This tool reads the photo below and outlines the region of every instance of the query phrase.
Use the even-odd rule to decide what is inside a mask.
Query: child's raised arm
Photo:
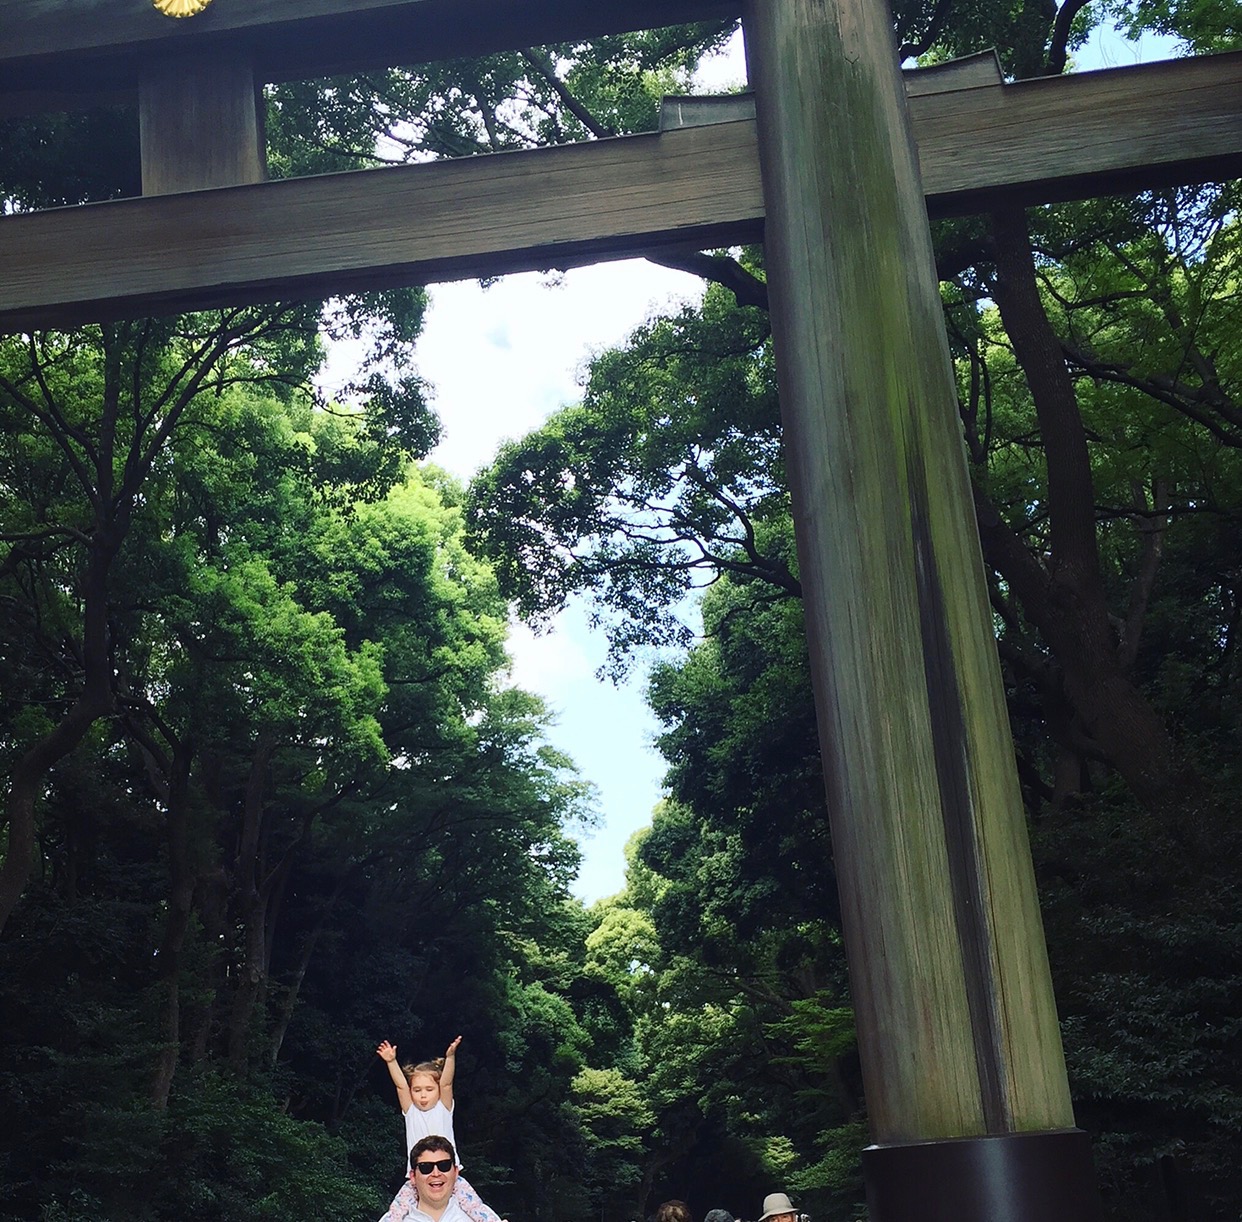
[[[401,1068],[397,1063],[396,1055],[397,1051],[395,1046],[385,1040],[377,1047],[376,1052],[386,1064],[397,1092],[398,1099],[403,1115],[412,1106],[412,1102],[408,1083]]]
[[[440,1092],[440,1100],[448,1111],[453,1111],[453,1083],[455,1075],[457,1048],[463,1038],[459,1035],[450,1044],[446,1050],[444,1057],[444,1063],[439,1080]]]

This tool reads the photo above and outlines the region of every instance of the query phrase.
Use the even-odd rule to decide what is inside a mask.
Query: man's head
[[[796,1222],[797,1213],[788,1196],[784,1193],[771,1193],[764,1198],[763,1207],[763,1213],[757,1222]]]
[[[443,1209],[452,1193],[457,1179],[456,1158],[453,1146],[445,1137],[431,1136],[422,1139],[413,1146],[410,1152],[411,1177],[420,1200],[435,1209]]]

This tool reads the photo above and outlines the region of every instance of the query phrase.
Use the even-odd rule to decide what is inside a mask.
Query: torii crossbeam
[[[138,96],[147,198],[0,219],[0,326],[28,328],[105,314],[199,306],[577,262],[674,244],[765,239],[786,446],[833,840],[873,1145],[864,1157],[873,1222],[1093,1222],[1099,1215],[1085,1139],[1074,1127],[974,523],[926,210],[962,210],[1236,173],[1242,148],[1242,57],[1227,56],[1010,86],[978,64],[902,86],[883,0],[254,0],[217,0],[192,22],[170,23],[136,0],[0,0],[0,114],[76,100]],[[266,184],[253,87],[267,80],[470,54],[673,22],[734,17],[742,10],[758,117],[620,140],[447,164]],[[160,101],[193,95],[197,129],[167,124]]]
[[[207,194],[184,191],[4,219],[0,227],[0,331],[65,324],[103,317],[339,293],[635,256],[669,245],[730,245],[761,238],[764,209],[753,117],[565,147],[267,183],[251,98],[255,76],[246,71],[230,124],[197,105],[204,131],[146,132],[147,179],[224,180]],[[1242,165],[1242,53],[1005,84],[993,56],[906,74],[909,109],[930,214],[977,213],[1001,198],[1041,202],[1234,175]],[[84,80],[138,99],[137,73],[150,78],[168,66],[133,36],[121,44],[128,77],[110,60],[79,64]],[[16,52],[36,42],[32,32],[0,49],[0,81],[28,84],[41,58]],[[183,88],[218,97],[221,60],[212,51],[199,81],[178,59],[175,77]],[[2,89],[0,111],[66,101],[66,94]],[[281,70],[291,70],[290,49],[282,46]],[[83,52],[63,52],[75,64]]]

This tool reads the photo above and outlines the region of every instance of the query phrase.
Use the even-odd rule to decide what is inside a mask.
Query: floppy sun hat
[[[787,1194],[778,1192],[767,1195],[763,1202],[764,1211],[757,1222],[762,1222],[774,1216],[789,1213],[797,1213]]]

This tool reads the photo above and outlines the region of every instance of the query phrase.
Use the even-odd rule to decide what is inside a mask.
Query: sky
[[[554,276],[534,273],[507,276],[484,287],[476,280],[429,286],[430,307],[414,353],[418,372],[431,386],[444,437],[429,459],[465,480],[489,463],[501,443],[537,428],[551,413],[580,399],[583,374],[592,355],[620,343],[650,316],[702,297],[701,279],[637,259],[574,269]],[[633,832],[647,825],[660,795],[664,766],[652,743],[659,728],[646,706],[641,666],[621,686],[596,677],[608,651],[602,633],[590,628],[586,603],[578,602],[557,619],[551,631],[539,636],[517,621],[510,628],[511,683],[543,696],[554,718],[547,739],[575,761],[581,777],[596,786],[596,825],[574,833],[583,850],[583,864],[574,891],[585,903],[618,893],[625,886],[624,846]],[[745,81],[741,38],[725,54],[703,69],[695,86],[701,93],[725,89]],[[334,350],[324,389],[349,378],[350,353]]]
[[[414,355],[419,374],[430,386],[444,436],[429,459],[466,481],[489,462],[501,444],[537,428],[554,410],[579,401],[585,368],[593,354],[620,343],[649,316],[701,298],[704,284],[698,278],[637,259],[580,268],[555,276],[532,273],[507,276],[484,287],[477,280],[430,286],[430,307]],[[557,619],[549,632],[537,635],[517,620],[510,625],[511,684],[544,696],[554,719],[547,739],[574,760],[582,778],[596,786],[596,826],[574,832],[585,854],[574,892],[588,904],[624,888],[624,845],[634,831],[648,824],[661,792],[662,762],[652,743],[658,728],[646,705],[641,666],[620,686],[596,677],[608,649],[602,633],[590,627],[587,604],[578,601]],[[324,384],[327,391],[349,378],[352,355],[346,347],[333,350]]]
[[[538,427],[550,413],[579,400],[584,369],[593,354],[619,343],[649,316],[702,296],[702,281],[637,259],[576,269],[555,277],[532,273],[505,277],[486,288],[474,281],[431,286],[427,322],[415,348],[418,371],[431,385],[445,436],[430,459],[465,480],[489,462],[500,444]],[[645,705],[641,667],[620,687],[595,677],[607,650],[601,633],[590,628],[585,605],[569,607],[547,634],[538,637],[518,622],[511,627],[512,683],[544,696],[555,718],[548,739],[574,759],[582,776],[597,788],[598,826],[580,839],[585,858],[574,892],[589,903],[624,889],[624,843],[647,823],[660,796],[664,765],[653,744],[659,728]],[[1173,40],[1151,37],[1133,44],[1106,28],[1076,58],[1080,69],[1121,66],[1173,55]],[[725,56],[707,67],[696,86],[703,93],[741,83],[745,77],[740,37]]]
[[[471,281],[433,287],[426,325],[417,345],[418,372],[435,386],[435,403],[445,435],[430,459],[465,479],[490,461],[499,445],[538,427],[550,413],[581,398],[581,377],[591,354],[618,344],[651,313],[702,296],[701,280],[638,259],[571,270],[554,282],[537,274],[511,275],[485,289]],[[514,685],[543,695],[556,719],[548,739],[574,759],[583,777],[597,786],[599,826],[581,839],[585,860],[574,892],[589,903],[624,888],[624,844],[632,833],[648,823],[659,796],[663,765],[651,742],[658,728],[645,705],[641,672],[619,687],[595,677],[607,650],[602,634],[589,628],[586,605],[578,603],[560,617],[551,632],[538,637],[520,623],[511,627],[509,647]]]

